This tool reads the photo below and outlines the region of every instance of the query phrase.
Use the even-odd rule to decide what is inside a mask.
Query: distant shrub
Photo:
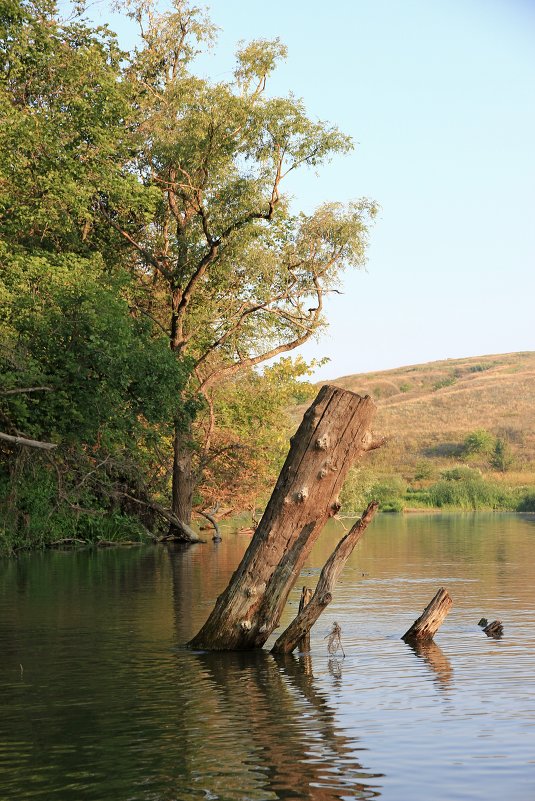
[[[470,456],[482,454],[487,455],[491,452],[495,444],[495,439],[491,433],[483,429],[479,429],[470,433],[465,439],[462,448],[462,454],[468,457]]]
[[[405,393],[411,390],[411,385],[408,383],[402,383],[399,387],[399,391],[403,393]]]
[[[480,363],[470,366],[468,372],[472,373],[476,373],[485,371],[491,369],[495,364],[491,362],[484,363]]]
[[[512,466],[513,460],[510,447],[507,441],[502,438],[498,438],[496,441],[490,462],[491,466],[496,470],[501,472],[505,472]]]
[[[517,512],[535,512],[535,492],[529,492],[523,496],[517,506],[516,509]]]
[[[434,470],[432,463],[429,461],[423,460],[418,462],[415,468],[414,479],[418,481],[425,480],[432,478]]]
[[[379,507],[381,511],[394,511],[398,512],[403,511],[407,486],[403,479],[397,476],[392,476],[381,479],[371,487],[370,498],[379,501]]]
[[[355,468],[350,471],[340,494],[340,499],[344,513],[351,515],[360,514],[371,500],[378,500],[380,511],[398,512],[403,511],[407,486],[403,479],[397,476],[388,476],[380,479],[372,472],[363,468]]]
[[[444,480],[449,481],[476,480],[481,479],[481,470],[462,465],[441,472],[441,476]]]
[[[433,390],[436,391],[446,387],[451,386],[457,381],[456,375],[452,375],[443,378],[436,382],[433,386]]]

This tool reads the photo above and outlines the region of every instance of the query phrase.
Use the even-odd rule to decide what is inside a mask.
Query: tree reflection
[[[354,754],[360,748],[341,731],[326,697],[315,685],[310,655],[300,660],[292,656],[274,658],[264,651],[254,652],[190,654],[197,663],[197,673],[203,676],[202,687],[197,688],[203,694],[205,706],[207,693],[216,699],[217,712],[212,723],[231,749],[240,749],[243,777],[250,785],[248,797],[283,799],[309,799],[313,801],[334,801],[338,799],[365,799],[379,797],[380,789],[373,780],[381,776],[364,770]],[[233,766],[227,765],[232,773],[239,771],[235,752],[231,758]],[[224,767],[228,752],[227,746],[221,754],[220,766]],[[212,774],[212,779],[222,791],[220,779]],[[218,793],[218,787],[208,786],[208,790]],[[206,731],[207,740],[212,735]]]

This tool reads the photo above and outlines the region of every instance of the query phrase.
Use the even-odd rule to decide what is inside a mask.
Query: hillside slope
[[[514,457],[514,467],[518,470],[530,469],[530,463],[535,462],[535,351],[440,361],[398,368],[386,371],[345,376],[329,382],[362,394],[370,394],[379,406],[374,429],[389,438],[389,443],[373,460],[376,465],[389,463],[397,472],[410,471],[410,466],[423,458],[446,460],[458,459],[461,446],[467,435],[473,431],[483,429],[507,441]]]

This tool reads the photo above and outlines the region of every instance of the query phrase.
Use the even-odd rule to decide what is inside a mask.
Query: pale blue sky
[[[345,274],[344,295],[331,297],[326,308],[330,326],[325,336],[301,349],[306,358],[328,356],[331,362],[316,375],[321,379],[438,359],[535,349],[534,313],[535,297],[535,0],[332,0],[328,3],[311,0],[213,0],[207,4],[213,20],[221,29],[217,50],[202,67],[215,78],[231,77],[234,50],[239,39],[281,37],[290,53],[273,78],[270,93],[286,94],[289,90],[303,98],[311,115],[334,123],[355,139],[356,151],[322,168],[319,178],[313,172],[296,175],[290,187],[297,207],[308,211],[323,202],[367,196],[377,200],[382,209],[371,235],[367,273]],[[99,6],[99,11],[119,33],[124,45],[130,45],[127,29]]]

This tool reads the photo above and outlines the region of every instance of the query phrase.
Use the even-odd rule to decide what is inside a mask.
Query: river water
[[[389,801],[534,801],[535,792],[535,517],[480,515],[378,516],[345,567],[331,605],[313,629],[311,655],[276,660],[268,654],[199,654],[182,647],[203,622],[247,547],[248,537],[227,533],[222,544],[170,549],[161,546],[99,551],[37,553],[0,563],[0,801],[153,801],[310,799],[321,801],[379,798]],[[418,653],[399,639],[441,586],[447,587],[455,604],[432,644]],[[342,528],[332,523],[317,545],[289,601],[282,624],[294,616],[302,583],[313,584]],[[334,620],[341,624],[344,656],[329,657],[326,637]],[[502,640],[488,639],[477,625],[481,617],[502,619],[505,630]]]

